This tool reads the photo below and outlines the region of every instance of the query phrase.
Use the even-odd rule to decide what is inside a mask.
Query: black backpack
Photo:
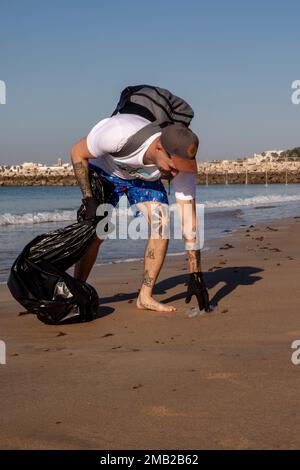
[[[188,127],[194,115],[194,111],[188,103],[181,98],[176,96],[169,91],[155,86],[145,85],[139,85],[137,86],[129,86],[122,91],[118,104],[112,115],[113,116],[118,113],[125,114],[135,114],[147,119],[151,122],[136,133],[131,136],[120,150],[112,154],[116,158],[126,157],[132,153],[137,149],[152,135],[161,131],[162,128],[173,123],[180,123]]]

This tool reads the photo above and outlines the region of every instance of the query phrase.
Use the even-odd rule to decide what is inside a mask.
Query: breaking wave
[[[61,210],[59,211],[49,211],[29,213],[19,214],[5,213],[0,215],[0,226],[30,224],[35,224],[66,221],[75,222],[76,220],[76,210]],[[300,194],[298,195],[280,195],[258,196],[243,198],[227,199],[204,201],[202,203],[207,209],[214,208],[232,208],[262,205],[300,201]],[[138,213],[129,208],[122,207],[117,212],[118,215],[122,217],[126,214],[129,216],[138,215]],[[176,204],[172,204],[173,209]]]
[[[63,211],[41,212],[31,213],[17,214],[5,213],[0,215],[0,226],[10,225],[31,224],[35,224],[51,222],[70,221],[76,221],[76,211],[65,210]]]
[[[264,205],[268,204],[281,203],[300,201],[300,195],[271,195],[269,196],[255,196],[247,198],[239,198],[224,200],[216,201],[218,200],[204,201],[203,203],[206,208],[219,208],[247,206]]]

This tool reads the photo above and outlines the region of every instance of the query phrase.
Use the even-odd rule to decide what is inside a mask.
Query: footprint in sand
[[[242,388],[246,389],[250,389],[252,387],[247,382],[239,380],[242,379],[241,374],[232,372],[219,372],[211,373],[213,372],[206,374],[205,378],[208,380],[225,381],[236,386],[236,385]]]
[[[132,387],[132,389],[135,389],[133,390],[138,389],[144,386],[141,384],[138,385]]]
[[[206,375],[206,379],[211,380],[230,380],[236,378],[238,374],[229,372],[217,372],[215,373],[209,373]]]
[[[229,249],[234,248],[234,246],[228,243],[227,242],[224,246],[219,248],[221,250],[225,250]]]
[[[237,450],[244,450],[248,449],[253,446],[252,442],[248,439],[241,436],[236,436],[232,437],[228,437],[218,442],[218,447],[220,447]]]
[[[156,417],[163,417],[161,418],[168,417],[187,417],[191,416],[187,414],[182,412],[178,412],[171,409],[164,405],[159,405],[155,406],[151,406],[144,408],[144,412],[149,416]]]

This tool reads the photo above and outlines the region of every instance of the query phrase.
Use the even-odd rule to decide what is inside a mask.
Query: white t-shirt
[[[109,174],[127,180],[137,178],[150,181],[158,180],[161,176],[159,169],[154,164],[148,165],[143,162],[143,158],[146,151],[150,145],[161,133],[157,133],[148,138],[138,149],[126,157],[118,158],[113,157],[111,154],[117,152],[122,149],[128,138],[149,123],[148,119],[132,114],[119,114],[102,120],[95,125],[87,136],[87,144],[89,152],[95,157],[92,162],[93,166],[97,166]],[[185,200],[189,200],[195,198],[195,175],[187,173],[178,173],[173,180],[176,198]]]

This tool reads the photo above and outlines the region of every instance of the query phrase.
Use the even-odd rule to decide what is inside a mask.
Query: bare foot
[[[137,300],[137,308],[140,309],[157,311],[162,312],[173,312],[177,310],[174,306],[168,305],[163,304],[157,301],[152,297],[143,297],[143,300],[140,295]]]

